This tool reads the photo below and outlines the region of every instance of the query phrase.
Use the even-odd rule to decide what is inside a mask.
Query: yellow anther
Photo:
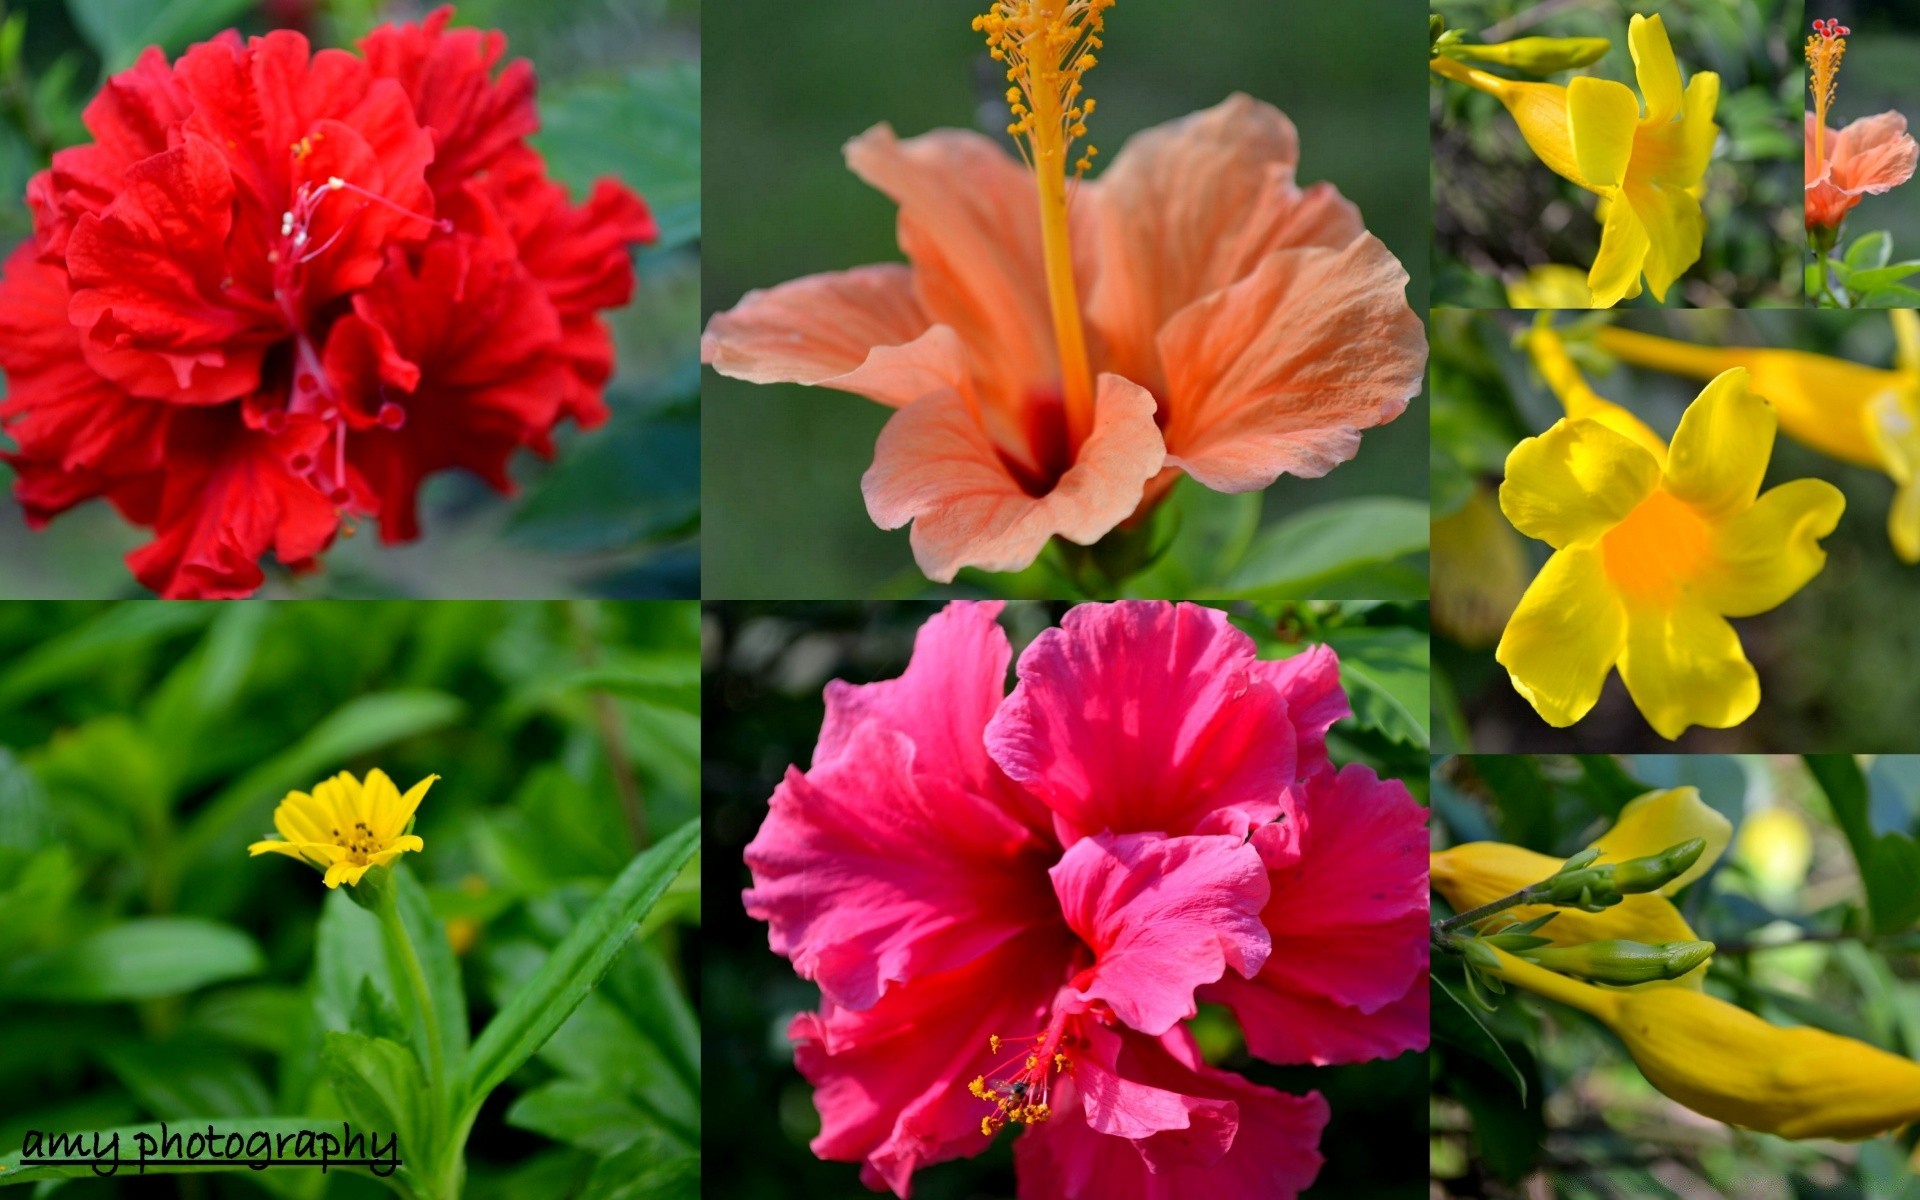
[[[997,1035],[990,1035],[990,1050],[994,1053],[998,1053],[1001,1047],[1001,1038]]]

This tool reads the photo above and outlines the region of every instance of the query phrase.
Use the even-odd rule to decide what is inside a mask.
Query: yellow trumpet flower
[[[325,870],[325,886],[356,885],[371,867],[387,864],[404,852],[424,850],[423,839],[409,832],[417,806],[438,776],[427,776],[402,795],[385,772],[376,768],[368,773],[364,785],[350,773],[343,772],[314,786],[312,794],[292,790],[275,809],[274,823],[283,840],[267,839],[250,844],[249,855],[273,852],[299,858]]]
[[[1897,555],[1906,563],[1920,562],[1920,316],[1908,309],[1889,311],[1896,337],[1895,366],[1888,370],[1810,352],[1761,348],[1700,346],[1618,328],[1604,328],[1596,334],[1596,345],[1624,361],[1676,374],[1706,379],[1736,366],[1748,370],[1754,391],[1768,400],[1778,414],[1783,432],[1827,456],[1886,472],[1897,488],[1888,516],[1888,535]]]
[[[1620,1039],[1646,1079],[1663,1093],[1695,1112],[1725,1123],[1789,1138],[1867,1138],[1920,1119],[1920,1064],[1867,1044],[1809,1027],[1783,1028],[1698,990],[1648,984],[1609,989],[1571,979],[1489,946],[1500,966],[1490,972],[1506,982],[1583,1011],[1601,1021]]]
[[[1682,92],[1681,73],[1661,17],[1632,16],[1628,42],[1635,63],[1640,96],[1622,82],[1580,76],[1565,86],[1506,79],[1443,56],[1430,61],[1433,72],[1498,98],[1513,117],[1529,146],[1552,171],[1600,197],[1605,211],[1599,250],[1588,276],[1594,307],[1608,308],[1639,292],[1641,277],[1662,302],[1673,283],[1699,259],[1705,223],[1699,200],[1718,127],[1713,120],[1719,93],[1718,74],[1698,71]]]
[[[1570,363],[1546,356],[1548,377],[1570,415],[1511,451],[1500,493],[1501,509],[1519,532],[1549,543],[1556,551],[1526,591],[1495,652],[1517,690],[1551,726],[1568,727],[1589,712],[1616,663],[1635,705],[1661,736],[1676,740],[1690,724],[1725,729],[1748,719],[1759,703],[1759,680],[1726,618],[1756,615],[1783,603],[1825,567],[1819,540],[1834,530],[1845,504],[1841,493],[1825,481],[1802,478],[1759,493],[1776,431],[1775,410],[1749,390],[1747,371],[1733,368],[1716,376],[1684,413],[1670,448],[1632,415],[1593,394]],[[1534,330],[1535,345],[1553,346],[1551,330]]]
[[[1535,934],[1565,948],[1610,939],[1654,944],[1693,941],[1696,935],[1669,897],[1707,872],[1726,848],[1733,832],[1728,820],[1701,800],[1696,788],[1684,787],[1647,793],[1626,804],[1615,824],[1589,847],[1602,851],[1594,866],[1656,854],[1696,837],[1707,843],[1695,865],[1654,892],[1626,895],[1621,902],[1596,913],[1538,905],[1518,906],[1501,915],[1525,922],[1552,911],[1558,914]],[[1548,878],[1560,867],[1562,861],[1515,845],[1474,841],[1431,855],[1431,884],[1459,913],[1480,907]],[[1703,964],[1674,982],[1697,990],[1702,985],[1706,968]]]

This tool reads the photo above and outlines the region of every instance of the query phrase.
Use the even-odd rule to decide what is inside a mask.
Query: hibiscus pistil
[[[1846,49],[1846,36],[1852,31],[1834,19],[1813,21],[1814,34],[1808,37],[1805,47],[1805,58],[1809,65],[1809,80],[1815,106],[1814,139],[1815,163],[1825,163],[1824,138],[1829,110],[1837,90],[1837,73]]]
[[[1000,0],[974,21],[974,29],[985,34],[991,57],[1007,64],[1007,98],[1013,119],[1007,128],[1036,180],[1046,279],[1058,353],[1070,445],[1076,450],[1091,433],[1094,417],[1094,386],[1074,276],[1068,218],[1070,196],[1067,163],[1074,144],[1087,135],[1086,119],[1095,109],[1095,100],[1083,96],[1082,76],[1098,63],[1093,52],[1103,47],[1104,12],[1118,0]],[[1098,148],[1086,144],[1072,169],[1075,181],[1090,169]]]
[[[1025,1045],[1027,1050],[1009,1062],[992,1069],[993,1081],[983,1074],[968,1082],[968,1091],[977,1098],[995,1104],[997,1110],[982,1117],[981,1133],[989,1137],[1010,1123],[1029,1125],[1044,1123],[1053,1114],[1049,1104],[1052,1076],[1070,1072],[1073,1061],[1072,1052],[1080,1039],[1069,1030],[1070,1018],[1065,1014],[1056,1014],[1046,1030],[1033,1036],[1006,1038],[993,1034],[989,1040],[991,1053],[998,1054],[1008,1045]]]

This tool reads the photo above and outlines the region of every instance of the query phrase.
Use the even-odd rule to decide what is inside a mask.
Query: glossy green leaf
[[[1428,550],[1430,519],[1426,503],[1399,497],[1372,497],[1329,502],[1293,515],[1261,533],[1224,584],[1209,594],[1215,597],[1272,602],[1355,594],[1350,589],[1356,581]],[[1405,586],[1404,572],[1393,573],[1396,589]],[[1394,598],[1369,592],[1366,599]]]
[[[254,975],[264,968],[264,959],[250,936],[228,925],[193,917],[139,918],[112,926],[51,952],[0,967],[0,997],[81,1003],[115,1002],[179,994],[217,982]]]
[[[1527,1096],[1527,1081],[1498,1039],[1487,1026],[1477,1008],[1437,977],[1431,980],[1433,995],[1431,1005],[1432,1036],[1435,1042],[1454,1047],[1473,1055],[1497,1070],[1514,1086],[1523,1105]]]
[[[1431,722],[1429,639],[1425,632],[1402,626],[1332,630],[1325,641],[1339,656],[1342,677],[1356,720],[1396,741],[1422,749],[1429,745]]]
[[[397,1133],[401,1156],[410,1165],[401,1174],[417,1173],[422,1160],[433,1152],[426,1135],[429,1107],[427,1086],[413,1052],[395,1042],[351,1032],[329,1031],[324,1036],[322,1055],[325,1077],[351,1122],[365,1131]]]

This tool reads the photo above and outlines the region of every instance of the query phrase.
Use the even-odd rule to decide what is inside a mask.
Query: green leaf
[[[1877,933],[1893,933],[1907,928],[1920,918],[1920,844],[1913,839],[1897,833],[1888,833],[1880,836],[1873,846],[1868,864],[1863,874],[1868,901]]]
[[[176,860],[186,864],[227,842],[243,843],[267,827],[267,815],[290,788],[307,788],[338,769],[347,760],[453,724],[465,710],[461,700],[438,691],[408,690],[373,693],[348,701],[314,727],[291,748],[271,758],[226,787],[196,814],[181,837]],[[247,833],[241,830],[250,823],[259,827]],[[412,781],[397,781],[403,789]]]
[[[418,958],[436,1009],[435,1018],[441,1032],[446,1061],[456,1064],[466,1052],[468,1039],[468,1020],[464,1000],[464,988],[459,969],[443,924],[434,914],[426,893],[404,864],[396,864],[393,874],[400,914]]]
[[[278,1145],[273,1141],[284,1134],[290,1138],[317,1128],[314,1117],[241,1119],[197,1117],[168,1123],[168,1132],[213,1130],[215,1138],[223,1141],[233,1133],[254,1144],[246,1150],[251,1155],[263,1142],[271,1148],[254,1157],[297,1158],[316,1164],[321,1160],[317,1148],[303,1157],[293,1140]],[[54,1180],[92,1177],[92,1165],[20,1168],[21,1147],[0,1155],[0,1186]],[[156,1144],[163,1133],[161,1124],[129,1125],[98,1131],[103,1148],[118,1140],[122,1171],[130,1173],[140,1151],[135,1139],[144,1134]],[[144,1170],[147,1175],[250,1171],[245,1159],[191,1162],[167,1161],[154,1157],[147,1160]],[[310,1173],[314,1167],[304,1165],[266,1168],[268,1172],[279,1171]],[[368,1169],[332,1166],[332,1170],[344,1170],[370,1176]],[[87,1130],[87,1148],[92,1149],[94,1131]]]
[[[108,928],[52,952],[13,963],[0,977],[0,995],[11,998],[88,1003],[136,1000],[183,993],[217,982],[253,975],[264,969],[264,960],[252,937],[230,926],[196,917],[137,918]]]
[[[1845,252],[1844,261],[1850,273],[1885,267],[1891,256],[1892,240],[1887,231],[1876,230],[1863,235],[1853,241]]]
[[[1212,597],[1277,602],[1326,597],[1337,588],[1351,587],[1357,579],[1398,564],[1398,560],[1426,552],[1429,542],[1429,512],[1426,503],[1399,497],[1373,497],[1329,502],[1293,515],[1260,534],[1243,560]]]
[[[352,1123],[368,1131],[397,1132],[400,1157],[411,1164],[400,1173],[417,1175],[437,1149],[427,1144],[427,1086],[413,1052],[395,1042],[351,1032],[329,1031],[323,1036],[322,1059],[326,1080]]]
[[[1864,878],[1872,858],[1874,837],[1869,818],[1869,800],[1866,779],[1852,755],[1825,754],[1805,756],[1805,761],[1812,775],[1826,795],[1839,825],[1849,844]]]
[[[246,1059],[229,1047],[198,1038],[186,1037],[164,1042],[126,1040],[108,1044],[100,1049],[100,1058],[151,1115],[170,1120],[210,1112],[239,1117],[269,1116],[272,1112],[272,1100],[263,1080]]]
[[[1431,979],[1434,994],[1431,1005],[1432,1036],[1435,1041],[1452,1046],[1473,1055],[1502,1073],[1516,1088],[1522,1104],[1526,1104],[1527,1090],[1526,1079],[1498,1039],[1486,1025],[1476,1007],[1464,999],[1438,977]]]
[[[1850,289],[1858,293],[1872,292],[1899,282],[1916,273],[1920,273],[1920,260],[1910,260],[1884,266],[1855,271],[1850,274],[1847,282]]]
[[[1165,549],[1148,568],[1125,584],[1126,595],[1150,598],[1183,599],[1224,580],[1243,559],[1258,531],[1261,503],[1259,493],[1217,493],[1183,476],[1154,515],[1156,537],[1164,541]]]
[[[465,1110],[474,1111],[490,1091],[529,1058],[557,1030],[608,970],[615,956],[633,940],[634,929],[699,847],[700,825],[696,818],[635,858],[553,952],[539,972],[516,992],[474,1043],[464,1073]]]
[[[1430,640],[1425,632],[1402,626],[1334,630],[1327,635],[1326,642],[1340,657],[1341,673],[1356,720],[1395,741],[1425,750],[1430,741]]]
[[[641,1139],[617,1154],[602,1161],[581,1193],[578,1200],[697,1200],[701,1195],[701,1159],[698,1153],[671,1152],[647,1139]]]
[[[87,623],[47,641],[0,672],[0,707],[5,707],[64,683],[93,682],[97,672],[180,632],[207,624],[218,611],[218,604],[180,603],[133,603],[116,605]]]
[[[355,1020],[363,985],[368,984],[393,1007],[392,982],[388,974],[378,918],[357,905],[343,888],[327,893],[315,933],[313,991],[315,1012],[322,1030],[363,1029]]]
[[[557,1079],[523,1093],[508,1110],[504,1118],[510,1124],[558,1141],[578,1146],[601,1157],[610,1156],[653,1129],[653,1122],[639,1107],[615,1091],[591,1080]]]
[[[132,65],[140,52],[149,45],[158,45],[172,55],[227,28],[255,6],[252,0],[109,0],[68,0],[67,7],[80,31],[101,54],[104,72],[111,74]]]

